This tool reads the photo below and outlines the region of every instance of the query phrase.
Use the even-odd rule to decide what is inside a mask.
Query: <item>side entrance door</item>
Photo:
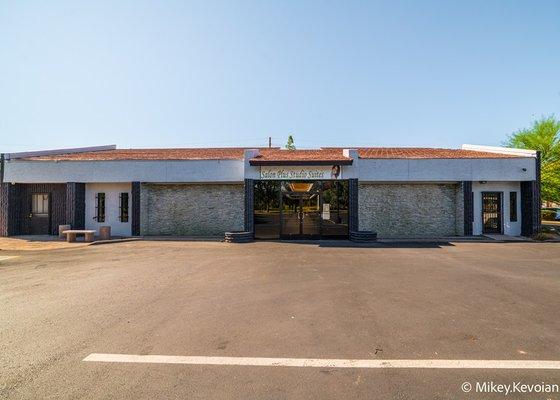
[[[482,213],[483,233],[494,234],[501,234],[502,232],[503,221],[502,192],[482,192]]]
[[[29,234],[36,235],[45,235],[50,233],[50,198],[49,194],[31,194],[30,196],[31,208],[28,216],[29,220]]]

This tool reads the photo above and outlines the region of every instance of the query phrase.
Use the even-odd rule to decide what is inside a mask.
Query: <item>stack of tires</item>
[[[377,233],[372,231],[351,231],[350,233],[350,237],[349,237],[352,242],[361,243],[367,243],[376,242],[377,240]]]
[[[253,236],[252,232],[240,231],[234,231],[232,232],[225,232],[225,237],[224,241],[228,243],[245,243],[252,242],[253,240]]]

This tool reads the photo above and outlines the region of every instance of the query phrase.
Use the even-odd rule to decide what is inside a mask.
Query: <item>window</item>
[[[343,237],[348,235],[348,216],[349,196],[348,181],[324,181],[322,185],[322,233],[324,237]]]
[[[517,192],[510,192],[509,197],[510,217],[510,222],[517,222]]]
[[[126,193],[121,193],[119,199],[120,199],[120,203],[119,207],[120,209],[120,213],[119,218],[121,222],[128,222],[129,218],[129,193],[124,192]]]
[[[32,203],[31,210],[32,214],[39,215],[44,215],[49,213],[49,194],[32,194]]]
[[[280,181],[254,181],[254,227],[255,237],[259,239],[275,239],[279,238],[280,226]]]
[[[474,206],[474,192],[471,191],[470,195],[471,199],[471,210]],[[474,212],[472,216],[471,217],[471,221],[469,222],[474,222]]]
[[[97,193],[96,198],[96,216],[93,218],[96,219],[98,223],[99,222],[105,222],[105,193]]]

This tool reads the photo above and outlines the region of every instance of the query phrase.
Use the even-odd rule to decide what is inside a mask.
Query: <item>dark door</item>
[[[31,201],[31,208],[29,216],[29,234],[36,235],[50,234],[50,198],[49,194],[31,194],[30,203]]]
[[[482,192],[482,213],[483,233],[487,233],[502,234],[502,223],[503,219],[502,214],[502,192]]]
[[[320,237],[321,225],[321,219],[319,199],[319,193],[310,193],[284,192],[282,195],[282,210],[281,237],[286,238],[303,238],[312,239]]]

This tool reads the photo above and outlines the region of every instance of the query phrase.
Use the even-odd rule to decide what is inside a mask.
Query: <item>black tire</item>
[[[224,241],[228,243],[245,243],[252,242],[253,240],[253,236],[252,232],[240,231],[236,231],[232,232],[225,232]]]
[[[354,242],[361,243],[369,243],[377,241],[377,233],[372,231],[351,231],[349,237],[350,235],[349,239]]]

